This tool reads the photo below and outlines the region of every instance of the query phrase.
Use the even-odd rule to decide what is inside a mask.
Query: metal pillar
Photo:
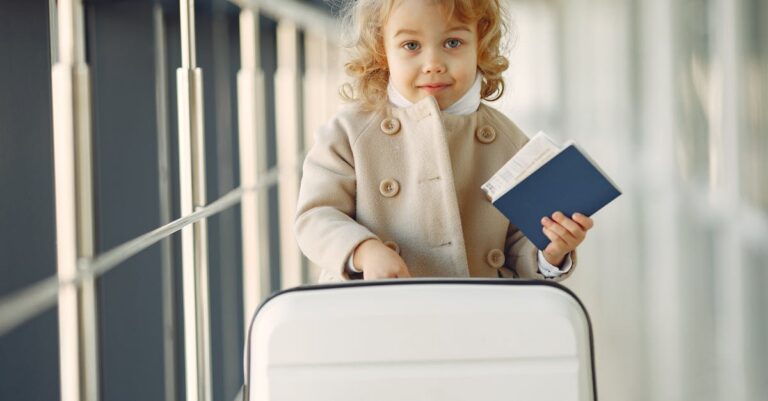
[[[255,189],[259,176],[267,172],[267,150],[264,95],[264,78],[260,63],[259,42],[259,14],[255,8],[243,8],[240,13],[241,68],[237,75],[240,167],[240,186],[245,189],[241,204],[243,268],[244,326],[246,334],[251,317],[260,302],[271,292],[270,283],[268,205],[268,188]]]
[[[94,242],[91,125],[89,72],[85,60],[85,41],[83,23],[83,8],[80,0],[59,0],[57,5],[58,61],[52,68],[52,82],[57,246],[57,269],[60,282],[69,282],[78,276],[78,259],[92,257],[94,253]],[[65,401],[98,400],[99,393],[98,344],[94,277],[88,276],[77,285],[62,286],[59,295],[59,311],[61,399]]]
[[[202,70],[196,67],[194,0],[180,0],[180,14],[182,65],[177,71],[180,180],[181,216],[187,215],[206,205],[205,148],[204,143]],[[204,219],[182,229],[182,267],[185,356],[185,367],[187,399],[193,401],[210,401],[212,397],[211,386],[209,288],[207,230],[206,220]]]
[[[280,170],[279,192],[280,212],[281,283],[283,289],[303,284],[304,279],[303,259],[293,233],[294,220],[296,211],[300,176],[297,168],[300,162],[300,154],[301,134],[299,124],[300,77],[298,71],[298,29],[292,21],[282,20],[277,26],[278,67],[275,76],[275,94],[276,108],[278,163]]]

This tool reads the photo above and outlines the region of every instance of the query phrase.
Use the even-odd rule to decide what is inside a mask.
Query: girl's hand
[[[579,213],[575,213],[572,220],[559,211],[552,214],[552,218],[543,217],[541,221],[543,228],[543,232],[551,242],[543,251],[546,260],[551,264],[555,266],[561,266],[567,254],[574,250],[585,239],[587,231],[593,227],[593,220],[590,218]]]
[[[369,239],[360,244],[354,252],[354,258],[353,262],[356,267],[363,271],[363,276],[364,280],[392,278],[410,278],[411,276],[405,263],[399,254],[376,239]]]

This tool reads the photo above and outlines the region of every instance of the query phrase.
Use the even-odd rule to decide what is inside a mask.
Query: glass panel
[[[768,300],[768,292],[765,287],[768,283],[768,268],[765,267],[768,260],[768,249],[755,244],[746,251],[745,260],[747,268],[745,286],[746,300],[745,304],[748,310],[746,314],[747,324],[746,333],[747,365],[746,370],[748,375],[747,379],[749,399],[751,401],[765,400],[768,395],[768,340]]]
[[[710,109],[710,94],[713,89],[711,56],[709,47],[712,28],[709,24],[710,18],[711,0],[681,0],[674,3],[675,54],[674,77],[673,83],[679,87],[673,88],[679,96],[676,100],[677,114],[679,118],[679,134],[675,139],[675,153],[677,165],[677,173],[686,181],[708,180],[710,175],[710,162],[709,151],[711,114],[719,111]]]
[[[715,266],[717,243],[715,239],[717,233],[710,221],[703,219],[696,211],[689,208],[682,208],[682,224],[680,224],[681,256],[684,264],[678,267],[691,273],[682,275],[680,303],[682,303],[682,317],[683,375],[683,399],[704,401],[717,399],[717,376],[716,335],[717,331],[715,311],[717,311],[715,281],[716,272]]]
[[[528,134],[533,135],[540,129],[555,137],[562,133],[560,107],[561,101],[559,76],[561,72],[558,57],[558,41],[560,33],[558,22],[559,15],[556,6],[548,1],[515,1],[508,4],[511,36],[508,40],[510,48],[506,54],[510,63],[509,69],[502,74],[505,81],[504,96],[491,104],[510,118]]]
[[[768,52],[768,2],[761,0],[743,0],[744,36],[743,50],[744,52],[742,80],[744,97],[743,102],[743,124],[744,134],[741,139],[740,150],[742,195],[750,203],[768,213],[768,111]]]

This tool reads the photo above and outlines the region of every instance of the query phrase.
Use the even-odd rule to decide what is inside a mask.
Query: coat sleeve
[[[355,221],[356,193],[356,179],[352,149],[346,128],[336,120],[321,128],[317,133],[315,141],[304,162],[294,229],[299,247],[307,257],[335,279],[350,280],[346,272],[346,262],[357,245],[369,238],[377,238],[370,230]]]
[[[557,281],[561,281],[569,277],[575,269],[577,264],[577,258],[576,251],[572,251],[572,268],[566,273],[554,278],[550,278],[541,274],[538,267],[538,250],[534,244],[518,229],[514,225],[510,224],[508,229],[505,246],[506,262],[507,267],[513,271],[518,278],[539,279],[543,279]]]

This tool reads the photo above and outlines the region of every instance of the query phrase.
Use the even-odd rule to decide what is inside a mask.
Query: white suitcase
[[[451,279],[407,279],[298,287],[275,294],[260,306],[251,323],[245,351],[245,370],[244,401],[398,401],[415,400],[456,401],[534,400],[541,401],[596,400],[592,332],[587,312],[576,296],[566,288],[552,282],[519,280]]]

